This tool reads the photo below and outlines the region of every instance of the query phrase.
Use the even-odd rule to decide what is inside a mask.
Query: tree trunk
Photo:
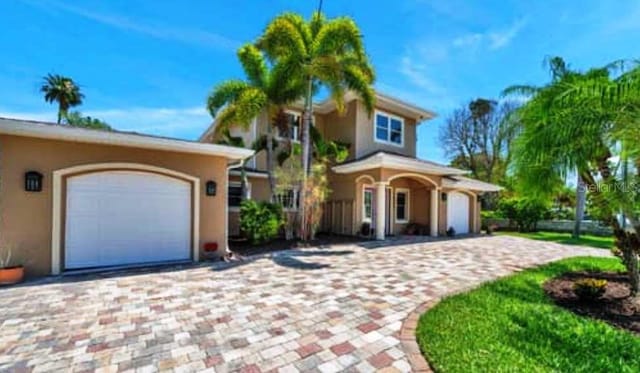
[[[584,214],[586,199],[586,191],[585,184],[581,176],[579,174],[577,177],[576,204],[575,223],[572,237],[576,238],[576,239],[580,237],[580,231],[581,223],[584,218]]]
[[[273,129],[271,123],[267,123],[266,147],[266,151],[268,180],[270,191],[270,202],[275,204],[276,200],[276,192],[275,194],[276,187],[276,183],[274,175],[274,164],[273,133]]]
[[[308,239],[308,220],[306,208],[307,192],[307,180],[310,167],[310,149],[311,145],[310,132],[310,127],[313,107],[312,106],[312,97],[313,81],[311,77],[308,77],[308,85],[305,100],[305,106],[303,114],[302,127],[302,160],[302,180],[299,194],[300,196],[300,204],[299,208],[300,218],[300,235],[301,239],[306,240]]]

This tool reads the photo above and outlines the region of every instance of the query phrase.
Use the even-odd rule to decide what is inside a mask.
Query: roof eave
[[[122,133],[80,128],[63,127],[58,125],[41,122],[27,122],[3,117],[0,121],[0,134],[74,142],[99,144],[168,151],[216,156],[220,156],[234,160],[241,160],[254,155],[254,150],[214,144],[207,144],[183,140],[155,137],[138,134]]]

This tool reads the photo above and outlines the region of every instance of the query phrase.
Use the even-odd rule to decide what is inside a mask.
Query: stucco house
[[[416,223],[428,228],[428,234],[433,236],[444,235],[451,226],[457,234],[480,232],[480,209],[479,196],[484,193],[500,191],[501,187],[465,177],[467,171],[416,158],[417,128],[436,116],[433,112],[381,93],[377,93],[374,115],[369,116],[362,102],[350,92],[345,97],[346,111],[341,115],[337,113],[334,100],[327,100],[314,106],[313,124],[326,139],[351,144],[348,160],[331,168],[329,179],[332,192],[324,208],[321,230],[341,234],[358,235],[364,222],[369,224],[377,239],[402,234],[409,223]],[[266,168],[266,155],[262,152],[253,156],[247,166],[250,199],[267,200],[269,196]],[[231,169],[229,183],[228,218],[230,234],[238,234],[239,206],[243,198],[240,188],[240,170]],[[265,133],[268,119],[266,113],[254,119],[248,131],[233,128],[232,135],[243,137],[245,144],[250,144],[261,134]],[[299,141],[302,106],[293,104],[287,111],[292,130],[287,135],[291,141]],[[287,210],[298,209],[298,191],[290,190],[279,197]],[[215,120],[199,139],[206,144],[218,142]],[[286,140],[277,134],[276,138],[280,141]]]
[[[252,150],[129,133],[85,129],[47,123],[0,118],[0,255],[6,255],[10,249],[13,261],[24,265],[28,275],[57,274],[72,270],[177,261],[197,261],[203,257],[220,255],[226,246],[227,170],[253,154]]]

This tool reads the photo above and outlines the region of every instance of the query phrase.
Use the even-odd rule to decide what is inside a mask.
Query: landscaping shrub
[[[525,232],[534,231],[536,228],[537,222],[542,219],[544,215],[547,211],[547,207],[545,203],[537,199],[513,197],[511,198],[501,200],[498,207],[500,214],[511,221],[516,222],[519,232]]]
[[[605,293],[607,284],[607,280],[591,278],[584,278],[576,281],[573,288],[574,292],[580,299],[587,300],[594,300],[599,298]]]
[[[269,241],[277,236],[280,228],[283,224],[283,217],[282,208],[280,205],[262,201],[258,202],[253,200],[246,200],[242,202],[240,209],[240,228],[252,244],[260,244]]]

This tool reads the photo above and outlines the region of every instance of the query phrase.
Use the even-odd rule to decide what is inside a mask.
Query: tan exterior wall
[[[401,154],[412,157],[416,157],[416,123],[415,119],[405,117],[392,111],[379,109],[381,111],[404,118],[404,143],[402,147],[376,142],[374,139],[374,115],[369,116],[363,104],[357,100],[356,131],[355,157],[358,158],[375,151],[384,151]]]
[[[335,111],[325,115],[323,121],[324,131],[322,132],[326,139],[337,141],[339,141],[350,144],[349,160],[354,158],[357,149],[356,130],[356,123],[358,104],[355,100],[346,105],[345,112],[341,114],[339,114]]]
[[[48,140],[2,135],[0,139],[0,213],[0,241],[3,246],[11,249],[14,260],[25,264],[28,275],[44,275],[50,273],[51,267],[52,227],[53,214],[52,210],[53,198],[52,187],[53,171],[81,165],[112,162],[135,163],[160,167],[190,175],[200,179],[200,225],[198,246],[202,252],[202,243],[215,241],[224,248],[226,227],[224,213],[227,201],[227,177],[226,170],[227,160],[221,157],[148,150],[123,147]],[[24,173],[32,169],[43,174],[43,190],[37,193],[24,191]],[[216,197],[206,196],[204,184],[208,180],[214,180],[218,185]],[[61,250],[64,252],[64,241]]]

